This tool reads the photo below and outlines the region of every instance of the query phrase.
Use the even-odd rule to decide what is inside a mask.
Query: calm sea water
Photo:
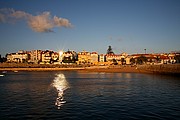
[[[126,73],[104,73],[88,72],[66,71],[31,72],[24,72],[20,71],[17,73],[9,72],[4,76],[0,76],[0,119],[55,119],[66,120],[70,119],[77,120],[108,120],[131,119],[148,119],[152,120],[156,119],[163,120],[165,119],[176,120],[180,119],[180,78],[171,76],[164,76],[148,74]],[[58,94],[57,89],[60,89],[62,86],[64,91],[63,98],[66,103],[62,103],[59,107],[55,105],[56,99]]]

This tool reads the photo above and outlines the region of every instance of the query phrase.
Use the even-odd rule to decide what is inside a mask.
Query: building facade
[[[74,63],[78,60],[78,56],[76,52],[74,51],[72,51],[68,50],[67,52],[63,52],[62,58],[63,56],[62,60],[63,58],[62,62],[65,63]]]
[[[42,64],[50,64],[52,61],[52,55],[53,51],[47,50],[46,51],[42,51],[41,55],[42,55],[41,65]]]
[[[29,62],[35,63],[38,64],[42,59],[42,54],[41,56],[42,50],[31,50],[29,54],[30,54],[30,58]]]
[[[91,62],[91,53],[86,51],[81,51],[83,52],[79,52],[78,55],[78,62],[76,63],[81,64],[90,64]]]
[[[23,63],[28,62],[29,58],[30,58],[29,54],[25,53],[9,53],[11,54],[7,54],[7,61],[10,62]]]
[[[90,54],[91,58],[91,64],[95,64],[94,65],[98,64],[99,60],[99,56],[97,52],[93,52]]]

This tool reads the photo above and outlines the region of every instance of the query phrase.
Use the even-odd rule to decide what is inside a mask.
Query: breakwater
[[[144,71],[153,73],[158,74],[169,74],[180,75],[180,64],[163,64],[159,65],[138,65],[137,68],[139,71]]]

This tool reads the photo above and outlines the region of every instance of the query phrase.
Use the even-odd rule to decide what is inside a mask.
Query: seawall
[[[162,64],[160,65],[139,65],[138,64],[137,69],[141,71],[141,70],[144,71],[145,71],[157,74],[169,74],[176,75],[180,75],[180,64]]]

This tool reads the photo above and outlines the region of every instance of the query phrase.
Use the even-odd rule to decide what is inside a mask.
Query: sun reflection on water
[[[67,102],[64,100],[63,94],[64,96],[64,91],[69,88],[69,85],[64,74],[60,73],[61,74],[56,74],[56,76],[53,81],[52,85],[55,89],[56,87],[57,92],[57,96],[55,104],[58,108],[59,110],[61,106]]]

